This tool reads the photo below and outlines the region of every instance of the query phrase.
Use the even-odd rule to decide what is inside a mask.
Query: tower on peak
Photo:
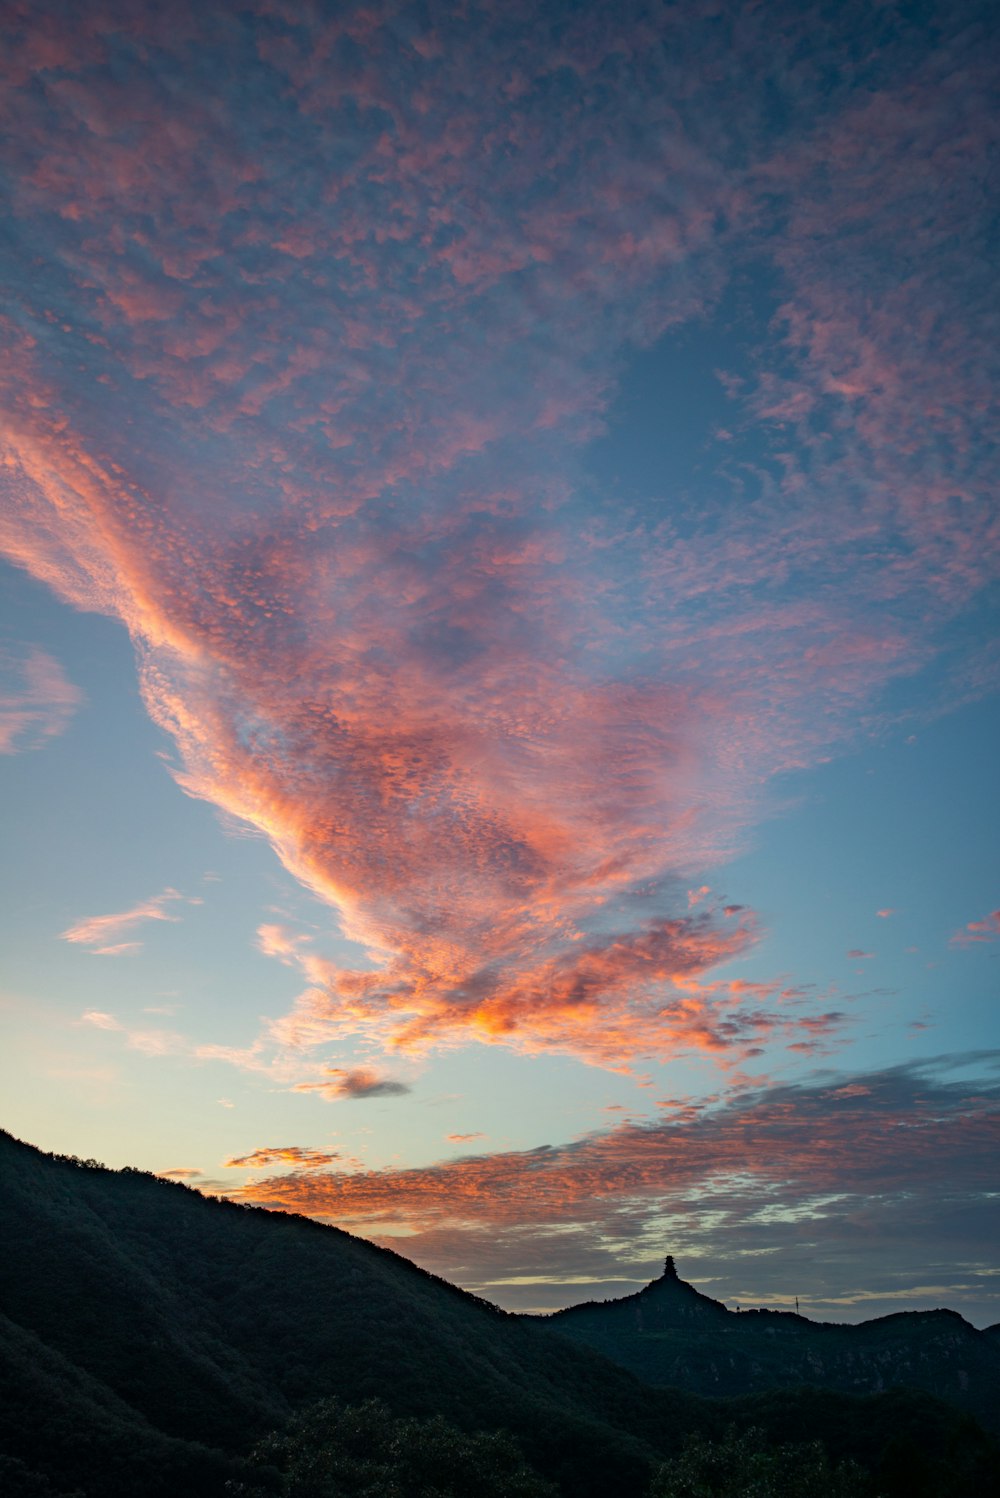
[[[665,1259],[663,1279],[677,1279],[678,1276],[673,1255],[668,1254]]]

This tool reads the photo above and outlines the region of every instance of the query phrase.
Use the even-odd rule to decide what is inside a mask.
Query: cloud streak
[[[141,950],[143,942],[135,940],[116,942],[115,938],[130,932],[147,921],[177,922],[182,918],[170,908],[177,902],[186,900],[178,891],[168,887],[161,893],[123,912],[85,918],[75,923],[60,934],[63,940],[84,946],[97,955],[113,956],[128,955]]]
[[[998,429],[985,394],[995,374],[982,188],[996,125],[976,25],[888,33],[851,6],[817,38],[801,6],[749,7],[726,20],[693,4],[665,38],[644,5],[624,4],[607,25],[596,8],[474,7],[467,27],[405,4],[283,9],[264,1],[239,10],[210,4],[169,23],[152,4],[67,19],[58,39],[20,4],[6,5],[14,311],[5,326],[6,493],[0,547],[69,602],[118,617],[133,635],[148,711],[175,739],[182,788],[266,833],[287,868],[331,905],[357,957],[350,965],[285,953],[313,974],[283,1033],[295,1045],[335,1041],[348,1032],[409,1053],[474,1039],[619,1066],[695,1047],[730,1065],[773,1043],[807,1049],[831,1041],[844,1019],[833,1007],[715,972],[748,956],[759,929],[751,911],[687,901],[766,812],[775,775],[820,762],[886,722],[883,691],[933,664],[1000,555],[989,480]],[[718,391],[727,437],[705,435],[707,480],[651,475],[649,494],[626,502],[589,467],[629,351],[718,318],[733,274],[765,284]],[[138,920],[170,918],[154,902],[66,933],[108,956]],[[994,667],[967,642],[954,648],[949,693],[983,691]],[[874,28],[862,61],[856,28]]]
[[[586,1280],[611,1283],[654,1274],[666,1247],[725,1277],[734,1296],[764,1298],[776,1283],[768,1255],[780,1255],[780,1275],[794,1275],[815,1301],[841,1295],[840,1314],[866,1281],[888,1298],[906,1284],[951,1283],[956,1272],[980,1277],[980,1298],[993,1260],[988,1223],[996,1227],[995,1160],[1000,1137],[998,1056],[944,1058],[862,1074],[821,1074],[800,1082],[758,1089],[723,1103],[691,1100],[654,1122],[626,1123],[569,1144],[452,1159],[422,1168],[301,1173],[255,1181],[236,1194],[243,1200],[305,1213],[387,1240],[428,1267],[514,1305],[587,1299]],[[810,1267],[820,1241],[825,1255]]]

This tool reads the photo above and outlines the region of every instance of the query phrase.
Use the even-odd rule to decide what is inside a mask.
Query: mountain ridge
[[[871,1400],[810,1391],[715,1402],[681,1390],[656,1388],[556,1329],[505,1312],[427,1273],[395,1253],[310,1219],[238,1205],[129,1168],[115,1172],[90,1161],[47,1154],[0,1132],[0,1478],[11,1492],[58,1498],[175,1498],[176,1492],[219,1498],[252,1446],[296,1411],[332,1395],[352,1403],[378,1397],[399,1415],[423,1419],[439,1414],[460,1430],[510,1430],[533,1468],[568,1498],[642,1498],[654,1466],[696,1432],[713,1440],[729,1426],[758,1425],[775,1440],[824,1439],[837,1457],[853,1456],[880,1478],[886,1498],[936,1498],[986,1492],[998,1463],[994,1447],[970,1420],[930,1397],[898,1393]],[[893,1485],[891,1451],[903,1428],[933,1486]],[[978,1489],[954,1485],[966,1467],[977,1475]]]
[[[891,1312],[859,1323],[820,1322],[796,1312],[763,1308],[731,1310],[680,1278],[669,1259],[663,1275],[635,1293],[606,1301],[585,1302],[541,1317],[569,1338],[603,1353],[648,1382],[714,1397],[816,1385],[849,1393],[879,1393],[895,1385],[920,1388],[951,1400],[1000,1436],[1000,1339],[991,1327],[980,1331],[951,1308]]]

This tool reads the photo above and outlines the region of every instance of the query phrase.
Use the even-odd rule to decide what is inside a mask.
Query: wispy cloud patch
[[[0,647],[0,754],[10,754],[37,748],[65,731],[74,713],[83,701],[83,692],[69,681],[58,661],[37,645],[18,650]]]
[[[954,934],[950,941],[953,946],[966,946],[1000,939],[1000,908],[991,912],[981,920],[969,922],[964,928]]]
[[[88,1010],[81,1015],[81,1023],[85,1023],[101,1029],[117,1031],[123,1029],[117,1018],[109,1013],[95,1010]]]
[[[113,956],[128,955],[141,950],[143,943],[139,941],[114,942],[115,938],[148,921],[178,922],[182,917],[172,908],[179,902],[184,902],[186,897],[169,887],[160,894],[120,913],[84,918],[61,933],[63,940],[83,945],[97,955]]]

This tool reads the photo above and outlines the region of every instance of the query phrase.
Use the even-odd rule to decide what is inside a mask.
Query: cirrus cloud
[[[148,921],[178,922],[181,918],[171,907],[186,898],[177,891],[169,887],[160,894],[121,912],[85,918],[75,923],[60,934],[63,940],[84,946],[97,955],[115,956],[131,954],[141,950],[143,942],[134,940],[117,942],[113,939]],[[200,899],[186,899],[186,903],[201,903]]]

